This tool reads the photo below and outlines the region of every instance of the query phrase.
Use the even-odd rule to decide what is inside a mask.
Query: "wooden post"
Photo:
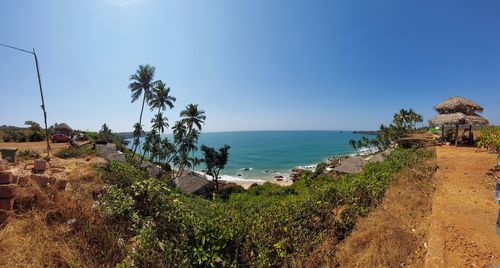
[[[445,140],[444,124],[442,125],[441,126],[441,139],[443,143]]]
[[[457,123],[455,131],[455,146],[458,146],[458,133],[459,127]]]
[[[469,130],[469,145],[472,145],[473,143],[472,129],[472,125],[470,125]]]

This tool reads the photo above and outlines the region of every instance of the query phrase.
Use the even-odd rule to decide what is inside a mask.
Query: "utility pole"
[[[39,65],[37,56],[34,48],[33,47],[33,51],[29,51],[19,48],[3,44],[0,44],[1,46],[13,49],[27,53],[32,54],[34,57],[37,74],[38,81],[41,99],[42,105],[41,103],[41,108],[43,112],[44,117],[45,131],[46,137],[47,151],[47,155],[46,160],[50,160],[50,147],[48,130],[47,121],[47,115],[45,107],[44,99],[41,80],[39,69]]]

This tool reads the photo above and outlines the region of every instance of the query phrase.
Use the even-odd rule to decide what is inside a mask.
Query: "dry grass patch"
[[[124,257],[123,248],[118,243],[120,234],[109,228],[109,226],[97,211],[93,209],[94,202],[101,190],[103,184],[89,164],[85,165],[80,165],[69,171],[70,182],[66,191],[59,191],[53,187],[42,188],[32,181],[28,179],[21,188],[20,197],[16,202],[17,214],[11,215],[3,226],[0,226],[0,267],[95,267],[112,266]]]
[[[425,255],[428,227],[428,216],[431,210],[432,196],[434,189],[434,183],[433,176],[436,169],[436,160],[435,156],[418,166],[406,170],[395,180],[387,191],[382,201],[376,209],[366,217],[359,220],[351,234],[339,243],[334,238],[324,240],[310,255],[304,266],[309,267],[400,267],[401,265],[418,267],[423,265],[423,259]]]

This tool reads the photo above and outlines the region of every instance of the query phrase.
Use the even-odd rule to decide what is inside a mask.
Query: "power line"
[[[3,44],[0,43],[0,45],[6,47],[17,50],[28,53],[33,54],[35,53],[30,51],[29,51],[19,48]]]

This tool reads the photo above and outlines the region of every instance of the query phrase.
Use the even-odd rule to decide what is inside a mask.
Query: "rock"
[[[30,178],[37,183],[40,187],[45,188],[50,184],[54,185],[56,181],[56,179],[54,178],[52,178],[46,175],[37,174],[33,174]]]
[[[9,216],[9,212],[8,212],[4,210],[0,210],[0,225],[6,222]]]
[[[13,208],[14,202],[14,198],[8,198],[6,199],[0,199],[0,210],[12,210]]]
[[[64,222],[63,215],[60,211],[48,211],[45,217],[45,221],[47,225],[52,225],[56,223],[62,223]]]
[[[305,169],[295,168],[293,169],[292,170],[292,171],[290,175],[290,177],[294,182],[298,180],[306,170]]]
[[[46,160],[42,159],[35,159],[34,162],[34,168],[35,172],[43,172],[48,168],[48,164]]]
[[[149,176],[153,177],[157,177],[160,172],[160,168],[158,166],[146,161],[145,161],[141,164],[141,168],[145,169],[148,173]]]
[[[13,177],[12,172],[8,171],[0,171],[0,184],[8,184],[13,182]]]
[[[15,196],[18,188],[18,185],[12,184],[8,184],[6,185],[0,185],[0,199],[2,199],[11,198]]]
[[[237,174],[238,177],[242,176],[242,174]]]
[[[69,180],[63,179],[59,179],[61,180],[56,180],[55,185],[56,189],[60,191],[64,191],[66,188],[68,181]]]
[[[4,159],[0,159],[0,171],[3,171],[9,169],[9,163],[8,161]]]
[[[278,179],[282,179],[285,177],[281,175],[277,175],[272,178]]]
[[[37,203],[38,200],[36,196],[31,194],[32,195],[28,195],[18,196],[14,199],[14,209],[19,212],[27,211],[32,209]]]
[[[251,169],[249,168],[244,168],[241,170],[245,171],[249,171]]]
[[[283,181],[283,178],[276,178],[276,181]]]

